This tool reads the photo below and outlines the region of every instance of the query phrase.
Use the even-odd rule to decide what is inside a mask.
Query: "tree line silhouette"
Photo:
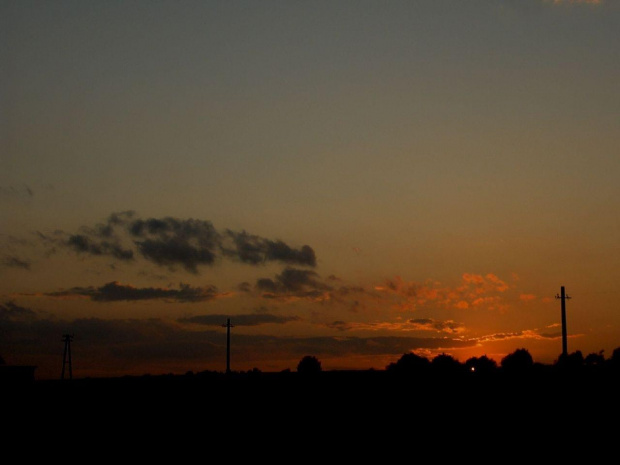
[[[320,360],[314,355],[303,356],[295,368],[274,372],[263,372],[256,368],[246,371],[204,371],[179,374],[124,376],[113,378],[74,378],[70,380],[41,380],[13,391],[12,398],[17,400],[25,415],[65,415],[69,413],[82,416],[85,422],[113,413],[163,417],[170,416],[219,415],[232,425],[241,418],[249,419],[278,417],[299,422],[304,419],[346,414],[353,419],[371,411],[377,421],[392,421],[395,416],[406,414],[413,418],[423,417],[430,423],[466,415],[475,418],[515,418],[544,412],[549,417],[566,420],[573,414],[590,421],[599,421],[599,417],[612,415],[620,408],[620,346],[607,359],[602,352],[585,355],[578,351],[560,357],[552,364],[536,363],[527,349],[520,348],[502,358],[499,363],[485,355],[468,359],[463,363],[445,352],[430,359],[412,352],[406,353],[383,369],[349,370],[324,370]]]

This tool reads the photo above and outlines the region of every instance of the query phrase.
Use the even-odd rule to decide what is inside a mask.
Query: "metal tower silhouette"
[[[562,332],[562,355],[566,357],[568,355],[567,344],[567,338],[566,315],[566,305],[565,300],[572,298],[565,294],[565,287],[561,285],[561,295],[556,294],[556,299],[561,299],[561,310]]]
[[[64,348],[63,363],[61,375],[61,379],[65,379],[65,368],[68,364],[68,375],[69,379],[72,379],[72,370],[71,347],[71,342],[73,338],[73,335],[64,334],[62,339],[65,343]]]
[[[229,374],[230,372],[230,328],[234,326],[230,323],[230,318],[228,318],[226,324],[222,324],[222,327],[226,327],[227,329],[227,342],[226,363],[226,373]]]

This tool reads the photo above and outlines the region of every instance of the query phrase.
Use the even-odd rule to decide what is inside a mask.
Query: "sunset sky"
[[[620,1],[485,0],[335,1],[18,1],[0,0],[0,355],[8,365],[34,365],[36,379],[60,378],[65,334],[71,334],[73,377],[224,371],[226,367],[226,319],[231,319],[231,370],[294,371],[303,355],[317,356],[324,369],[383,369],[409,351],[431,358],[443,352],[460,360],[483,355],[498,360],[519,348],[526,348],[536,362],[553,363],[562,351],[560,289],[566,287],[568,352],[602,353],[608,358],[620,339]]]

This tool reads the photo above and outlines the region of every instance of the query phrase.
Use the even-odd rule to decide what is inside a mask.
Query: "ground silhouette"
[[[600,354],[590,357],[571,354],[550,365],[535,363],[526,349],[517,349],[498,364],[485,356],[469,358],[464,364],[444,353],[430,360],[413,353],[406,353],[382,370],[323,370],[317,357],[308,355],[300,361],[297,371],[265,372],[255,369],[245,372],[189,372],[182,375],[146,375],[111,378],[75,378],[68,380],[42,380],[15,386],[7,386],[5,398],[18,408],[18,419],[71,417],[85,425],[108,418],[130,418],[136,422],[168,420],[172,422],[194,421],[198,418],[216,418],[230,427],[264,418],[278,419],[299,426],[310,420],[370,421],[392,426],[403,417],[438,428],[458,420],[485,424],[492,421],[510,428],[517,419],[529,418],[528,423],[542,428],[541,418],[596,425],[603,419],[616,421],[619,411],[620,375],[620,350],[616,350],[608,361]]]

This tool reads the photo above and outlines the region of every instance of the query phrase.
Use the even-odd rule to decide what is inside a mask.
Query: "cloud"
[[[315,251],[308,244],[295,249],[281,240],[272,240],[247,233],[228,230],[219,233],[210,221],[194,219],[180,219],[172,217],[142,219],[137,217],[134,211],[125,211],[111,214],[106,221],[92,227],[84,226],[75,234],[58,232],[51,236],[39,233],[39,238],[53,245],[68,248],[80,254],[95,256],[109,256],[124,261],[131,261],[139,257],[161,266],[165,266],[173,270],[178,266],[193,274],[198,274],[199,266],[211,266],[223,258],[251,265],[273,262],[312,267],[316,265]]]
[[[267,278],[258,279],[256,283],[256,288],[262,292],[262,296],[268,298],[307,298],[312,300],[328,298],[327,291],[332,290],[332,287],[324,283],[319,279],[319,275],[312,270],[304,270],[288,267],[273,279]]]
[[[462,278],[465,283],[470,285],[474,285],[475,289],[475,292],[479,294],[488,292],[491,289],[501,292],[505,292],[510,287],[495,275],[491,273],[485,275],[485,276],[474,274],[464,273]]]
[[[20,268],[24,269],[29,270],[31,266],[31,262],[26,260],[21,259],[17,257],[13,256],[6,255],[2,260],[2,265],[13,268]]]
[[[316,258],[313,249],[306,245],[298,249],[294,249],[283,242],[279,240],[274,241],[249,234],[245,231],[237,232],[226,230],[222,246],[222,252],[227,256],[245,263],[256,265],[268,261],[278,261],[283,263],[312,266],[316,266]]]
[[[230,315],[223,315],[219,314],[215,315],[204,315],[182,318],[178,320],[181,323],[189,323],[210,326],[223,326],[229,317],[231,320],[231,324],[234,326],[256,326],[266,324],[284,324],[293,321],[298,321],[300,317],[290,316],[285,317],[269,314],[260,313],[262,314],[255,314],[235,315],[231,319]]]
[[[412,319],[407,322],[415,329],[418,330],[444,332],[452,334],[456,334],[461,333],[465,331],[464,325],[456,322],[452,320],[441,321],[430,318],[426,318],[424,319]]]
[[[123,260],[129,260],[133,259],[134,255],[132,250],[122,248],[118,243],[105,240],[96,241],[84,234],[78,234],[76,235],[72,235],[66,240],[66,245],[77,252],[99,256],[100,255],[109,255],[115,258]]]
[[[11,185],[9,186],[0,186],[0,199],[14,200],[27,200],[31,199],[34,195],[33,190],[28,186],[24,184],[23,186],[17,187]]]
[[[405,331],[409,332],[414,331],[424,331],[441,333],[458,334],[466,332],[464,324],[449,320],[442,321],[429,318],[419,318],[405,321],[364,323],[360,322],[347,322],[340,320],[334,321],[325,325],[326,327],[340,331],[392,331],[401,333]]]
[[[157,288],[151,287],[143,288],[139,288],[129,285],[124,285],[114,281],[97,288],[91,286],[87,287],[75,287],[68,290],[43,294],[47,296],[62,298],[78,298],[83,297],[99,302],[127,301],[150,300],[158,300],[195,303],[213,300],[219,297],[230,295],[229,293],[219,293],[215,286],[195,287],[181,283],[179,289]]]
[[[333,322],[326,325],[328,328],[335,329],[339,331],[347,331],[355,328],[355,324],[349,323],[346,322],[341,320],[338,320]]]
[[[9,321],[26,321],[31,320],[35,318],[37,314],[33,310],[23,307],[16,305],[13,301],[9,301],[4,304],[0,304],[0,321],[6,322]]]
[[[557,339],[561,337],[561,333],[544,333],[537,329],[527,330],[505,333],[496,333],[483,336],[477,339],[480,342],[490,342],[502,340],[517,339],[545,340],[548,339]]]
[[[433,305],[446,308],[454,308],[463,310],[484,305],[491,310],[505,310],[506,306],[502,302],[502,295],[511,288],[507,283],[492,273],[484,275],[468,273],[463,273],[462,278],[462,283],[456,287],[442,286],[438,281],[428,280],[422,283],[406,282],[399,277],[392,278],[373,288],[386,298],[390,297],[392,307],[400,311],[414,311],[419,308]]]

